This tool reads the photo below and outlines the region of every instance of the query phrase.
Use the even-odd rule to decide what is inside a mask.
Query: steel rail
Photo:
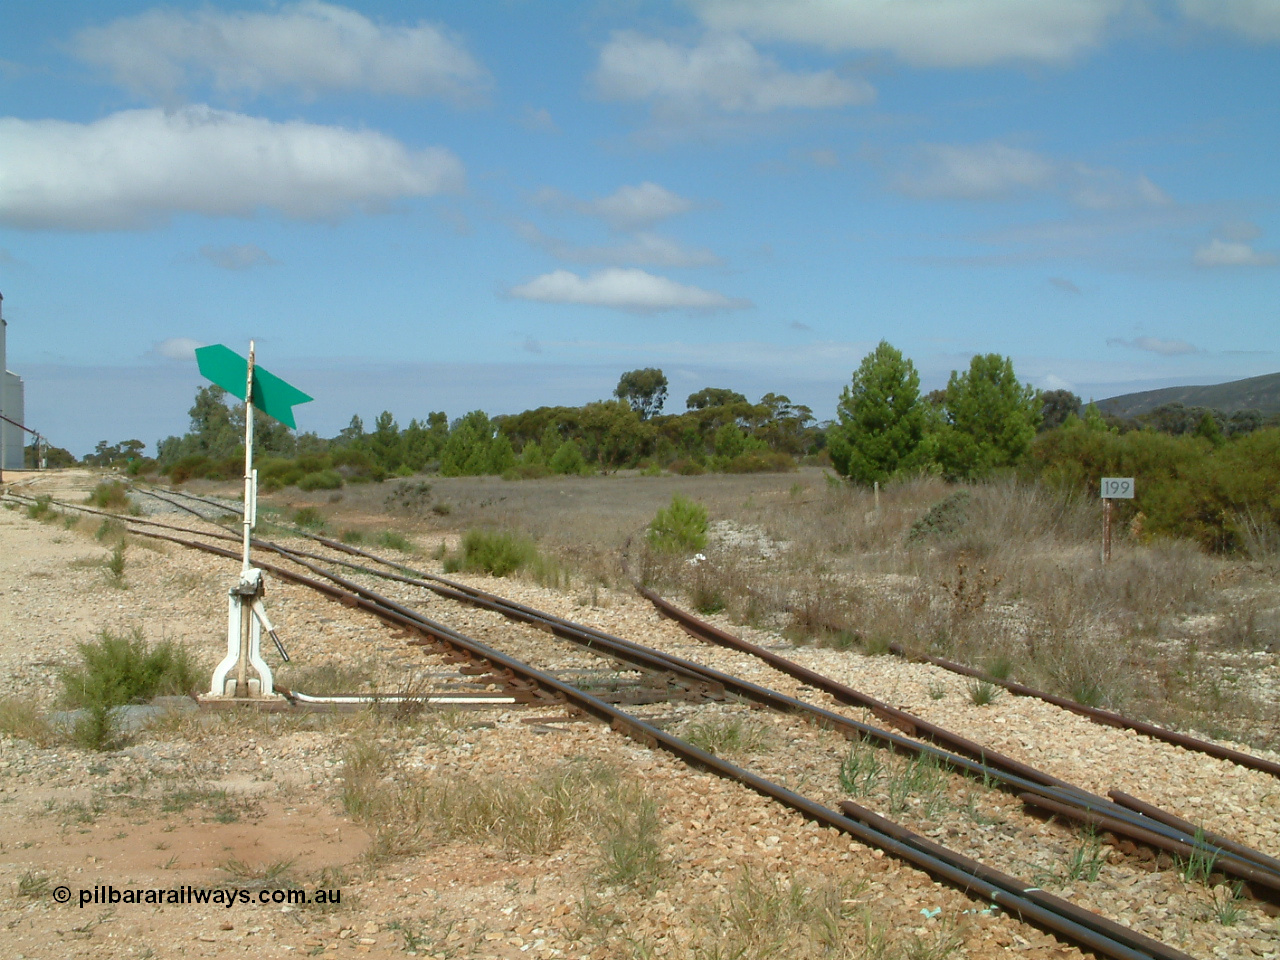
[[[757,658],[808,686],[826,693],[842,704],[867,708],[876,717],[896,727],[909,736],[921,736],[965,755],[1033,781],[1066,789],[1078,789],[1073,784],[984,746],[908,712],[894,707],[780,655],[728,633],[676,606],[650,589],[635,583],[636,591],[654,606],[662,616],[675,622],[689,635]]]
[[[1121,791],[1110,790],[1107,796],[1121,805],[1152,819],[1162,822],[1193,836],[1199,834],[1205,841],[1241,858],[1280,875],[1280,861],[1252,848],[1215,833],[1211,832],[1158,807]]]
[[[1160,943],[1150,950],[1151,939],[1095,916],[1069,917],[1024,895],[1035,889],[1021,881],[1013,881],[1014,890],[1007,889],[940,858],[916,848],[701,749],[529,665],[362,587],[352,593],[340,588],[344,578],[324,573],[333,586],[271,565],[262,566],[283,579],[309,586],[346,604],[359,606],[388,621],[424,634],[452,648],[459,648],[512,674],[526,678],[592,716],[610,724],[614,730],[649,747],[661,747],[693,766],[707,769],[777,801],[812,820],[828,825],[869,845],[880,848],[934,876],[950,882],[969,895],[980,895],[1026,922],[1033,923],[1116,960],[1192,960],[1189,956]],[[156,533],[143,534],[235,559],[234,551]],[[410,641],[420,646],[430,641]]]
[[[1130,729],[1141,734],[1275,776],[1280,778],[1280,763],[1163,728],[1147,722],[1129,718],[1115,712],[1088,706],[1011,681],[993,677],[986,673],[953,661],[927,655],[912,655],[899,644],[891,644],[889,650],[895,654],[906,659],[929,663],[959,674],[976,678],[1002,687],[1015,695],[1035,698],[1078,714],[1102,725]]]
[[[1108,815],[1031,793],[1018,795],[1024,804],[1075,820],[1182,857],[1204,856],[1206,850],[1194,844],[1169,839],[1151,830]],[[1215,869],[1271,891],[1272,900],[1280,894],[1280,877],[1256,864],[1219,849],[1210,862]]]
[[[1135,828],[1162,835],[1171,842],[1197,847],[1205,854],[1218,857],[1223,851],[1199,837],[1149,819],[1107,799],[1071,785],[1062,788],[1032,780],[872,726],[698,664],[611,635],[512,603],[509,607],[523,615],[511,617],[522,621],[543,620],[547,629],[557,635],[592,648],[600,646],[619,659],[648,656],[651,669],[677,672],[711,680],[727,691],[780,712],[805,714],[847,735],[874,740],[912,754],[931,754],[940,762],[963,774],[994,781],[1011,790],[1029,792],[1100,815],[1127,822]],[[338,584],[354,595],[377,595],[360,585],[324,570],[300,558],[295,552],[263,540],[257,543]],[[504,599],[471,587],[462,591],[474,598],[470,601],[508,615]],[[356,568],[364,572],[440,591],[433,583]],[[195,535],[223,539],[236,539],[223,532],[182,531]],[[120,519],[173,530],[166,524],[134,518]],[[189,544],[227,557],[230,552],[200,544]],[[276,573],[283,573],[282,568],[258,564]],[[97,514],[101,512],[69,504],[73,508]],[[323,557],[324,562],[344,563]],[[179,543],[184,541],[161,536]]]
[[[1117,936],[1137,933],[1130,929],[1057,896],[1035,887],[1021,887],[1022,881],[987,865],[957,853],[867,809],[852,801],[843,801],[838,805],[844,814],[924,853],[947,860],[989,882],[1021,894],[1034,902],[1083,923],[1095,924],[1110,935]],[[1163,943],[1147,938],[1142,947],[1156,956],[1171,959],[1185,955]]]
[[[511,618],[526,622],[536,618],[548,623],[547,629],[561,637],[593,648],[602,647],[612,656],[624,660],[643,654],[667,669],[699,675],[717,684],[719,688],[783,713],[811,715],[819,722],[840,730],[846,735],[870,738],[911,753],[928,754],[958,772],[996,781],[1013,792],[1029,791],[1094,813],[1129,822],[1136,828],[1165,836],[1171,842],[1198,847],[1206,855],[1218,857],[1223,851],[1202,839],[1161,823],[1155,823],[1114,802],[1067,783],[1064,787],[1039,782],[863,723],[702,665],[537,611],[519,604],[510,604],[522,613]],[[357,594],[378,595],[357,583],[319,568],[286,548],[266,543],[262,545]],[[483,596],[481,605],[505,614],[503,598],[477,590]],[[397,575],[376,574],[397,581],[438,589],[430,584]]]
[[[1280,884],[1280,862],[1260,852],[1206,830],[1150,804],[1146,804],[1112,790],[1105,799],[1018,761],[987,752],[986,757],[998,757],[1031,773],[1009,769],[1016,775],[1057,787],[1068,795],[1055,796],[1051,791],[1036,791],[1042,795],[1130,825],[1152,839],[1151,845],[1173,852],[1182,851],[1162,844],[1190,845],[1213,857],[1232,854],[1273,874],[1272,885]],[[757,657],[779,670],[840,700],[869,707],[878,706],[892,718],[916,725],[925,736],[968,753],[965,747],[985,751],[983,747],[956,734],[851,689],[819,673],[733,635],[677,607],[653,592],[636,584],[637,591],[652,603],[662,615],[675,621],[690,635]],[[1160,825],[1170,827],[1170,831],[1161,830]],[[994,766],[1005,766],[997,761]]]

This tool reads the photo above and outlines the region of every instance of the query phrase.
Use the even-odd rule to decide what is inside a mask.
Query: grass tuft
[[[986,680],[972,679],[967,684],[970,700],[975,706],[986,706],[996,701],[1004,692],[1003,688]]]

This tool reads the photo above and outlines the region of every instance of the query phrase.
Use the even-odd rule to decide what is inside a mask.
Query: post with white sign
[[[1134,478],[1111,478],[1103,477],[1101,481],[1101,496],[1103,500],[1104,511],[1102,561],[1105,565],[1111,558],[1112,526],[1112,500],[1118,498],[1131,500],[1134,496]]]
[[[256,522],[257,476],[253,466],[254,409],[258,410],[292,428],[296,427],[292,412],[292,405],[307,402],[313,399],[256,364],[254,341],[250,341],[248,360],[223,345],[211,345],[195,350],[201,374],[232,395],[244,400],[245,442],[244,508],[241,575],[228,594],[227,654],[214,671],[209,699],[246,703],[270,700],[274,697],[272,672],[261,655],[260,638],[265,629],[286,663],[289,658],[267,616],[263,600],[265,586],[262,570],[251,565],[251,532]]]

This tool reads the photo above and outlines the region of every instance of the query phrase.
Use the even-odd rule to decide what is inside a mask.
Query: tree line
[[[996,354],[974,355],[967,369],[953,371],[945,388],[922,394],[915,364],[883,340],[863,359],[839,397],[835,420],[819,424],[808,407],[771,392],[754,402],[729,387],[706,387],[687,396],[683,413],[664,413],[670,383],[659,368],[623,372],[611,397],[576,407],[549,406],[493,417],[478,409],[451,421],[444,412],[431,412],[402,428],[390,411],[381,412],[369,430],[358,415],[333,438],[295,432],[255,411],[255,444],[260,483],[267,489],[293,485],[308,491],[433,471],[445,476],[499,475],[511,479],[610,473],[625,469],[676,473],[782,471],[806,462],[826,464],[851,483],[872,485],[924,474],[971,482],[1002,473],[1087,491],[1101,475],[1139,476],[1137,499],[1122,508],[1152,533],[1187,536],[1215,549],[1237,549],[1268,524],[1280,528],[1280,425],[1254,410],[1230,414],[1172,403],[1132,419],[1109,418],[1068,390],[1039,391],[1018,379],[1011,360]],[[145,458],[141,441],[101,442],[85,463],[167,475],[174,483],[193,478],[230,479],[243,473],[243,404],[229,404],[222,388],[211,385],[197,389],[187,433],[159,441],[156,459]]]

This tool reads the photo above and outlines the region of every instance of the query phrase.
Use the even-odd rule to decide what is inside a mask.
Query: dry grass
[[[642,786],[607,764],[574,760],[537,775],[516,778],[455,776],[435,776],[405,767],[391,750],[375,740],[361,740],[349,747],[344,760],[343,801],[347,812],[370,828],[375,837],[370,856],[376,860],[410,855],[428,843],[462,841],[493,844],[517,853],[548,854],[578,836],[594,836],[599,848],[599,876],[607,883],[647,889],[656,879],[662,867],[659,821],[655,803]]]
[[[1229,682],[1224,664],[1206,652],[1263,650],[1278,643],[1280,596],[1274,578],[1280,533],[1243,517],[1249,560],[1205,556],[1193,544],[1135,539],[1139,531],[1117,530],[1112,563],[1100,564],[1100,501],[1006,478],[960,489],[931,477],[890,485],[879,494],[831,480],[819,469],[784,475],[560,477],[514,482],[491,478],[432,478],[432,498],[452,505],[449,516],[424,511],[407,522],[406,534],[425,542],[475,526],[502,527],[533,537],[549,560],[573,572],[574,588],[594,597],[597,586],[623,586],[633,577],[706,614],[722,614],[737,622],[783,631],[794,640],[882,654],[894,642],[914,651],[942,655],[1089,703],[1178,724],[1255,730],[1280,743],[1280,720],[1275,705],[1257,699],[1246,684]],[[654,551],[644,539],[645,525],[677,494],[706,505],[713,527],[704,562]],[[326,510],[364,516],[380,511],[386,490],[368,484]],[[1169,642],[1202,653],[1192,668],[1169,655]],[[959,499],[961,510],[934,512],[935,523],[922,523],[936,506]],[[289,509],[324,502],[293,495]],[[752,534],[726,538],[723,529]]]

